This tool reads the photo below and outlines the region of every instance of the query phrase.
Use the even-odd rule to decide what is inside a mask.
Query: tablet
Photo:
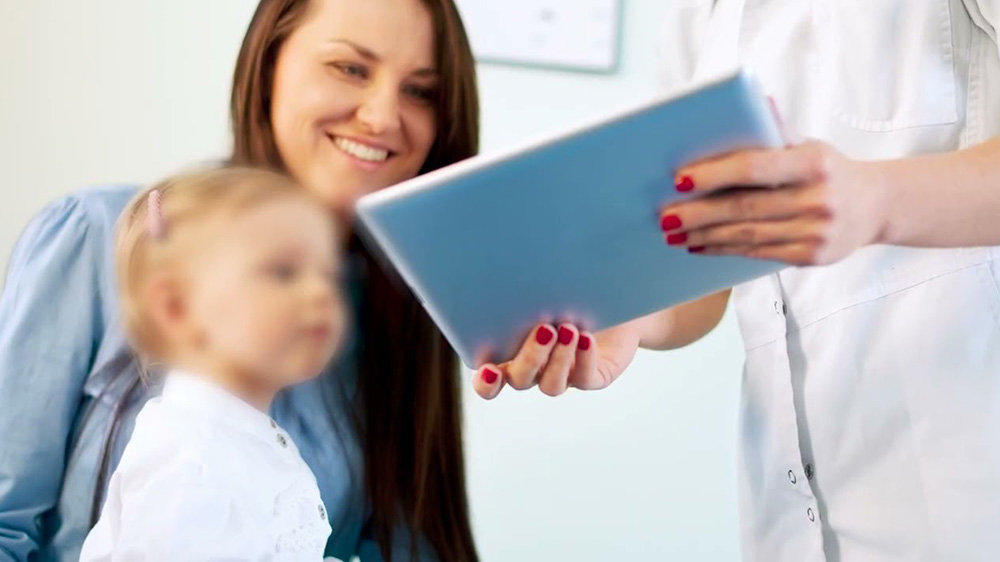
[[[373,241],[419,299],[466,365],[472,368],[483,361],[501,362],[512,358],[531,329],[540,322],[572,322],[585,330],[596,331],[780,270],[782,264],[734,257],[705,257],[667,246],[658,222],[661,207],[680,196],[673,187],[673,174],[681,164],[741,149],[782,146],[781,133],[766,99],[753,76],[742,70],[705,85],[619,113],[509,151],[476,157],[366,196],[357,205],[363,233]]]

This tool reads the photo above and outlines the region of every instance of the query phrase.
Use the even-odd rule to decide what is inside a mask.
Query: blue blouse
[[[113,270],[113,238],[116,219],[136,191],[134,187],[118,186],[84,191],[50,204],[28,226],[14,250],[0,304],[0,561],[75,561],[90,526],[92,500],[99,479],[106,483],[119,459],[132,430],[136,414],[156,389],[134,384],[138,371],[120,327]],[[381,560],[378,546],[367,531],[368,508],[363,489],[363,458],[360,441],[350,416],[355,383],[356,345],[348,344],[339,359],[319,378],[281,393],[274,402],[270,415],[292,436],[304,459],[316,475],[333,530],[326,553],[346,561],[357,555],[364,562]],[[395,534],[394,559],[408,560],[409,535],[402,530]],[[111,434],[111,460],[103,474],[98,475],[107,435]],[[422,544],[421,560],[432,560],[426,544]],[[116,409],[120,410],[119,424],[112,428]]]

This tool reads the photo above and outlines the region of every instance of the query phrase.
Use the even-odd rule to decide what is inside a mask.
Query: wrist
[[[893,202],[901,195],[898,191],[898,174],[895,170],[895,160],[863,162],[867,170],[868,181],[865,182],[869,198],[869,208],[870,220],[873,225],[871,238],[868,244],[895,244],[898,225],[892,212]]]
[[[647,349],[659,349],[662,345],[662,343],[670,329],[669,322],[670,312],[665,310],[634,320],[626,325],[630,342],[634,342],[637,347]]]

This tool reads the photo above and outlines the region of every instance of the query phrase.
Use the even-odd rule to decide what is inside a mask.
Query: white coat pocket
[[[815,15],[818,30],[825,35],[820,42],[825,68],[834,79],[831,110],[836,118],[857,129],[873,132],[886,132],[915,127],[949,124],[957,121],[957,85],[953,53],[950,0],[838,0],[817,3]]]

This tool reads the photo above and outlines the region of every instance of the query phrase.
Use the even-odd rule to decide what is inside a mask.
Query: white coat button
[[[814,468],[812,464],[807,464],[805,467],[805,474],[808,480],[812,480],[814,473]]]
[[[791,484],[793,484],[793,485],[797,483],[797,478],[793,471],[789,469],[788,474],[788,478]]]
[[[287,440],[283,435],[279,434],[277,436],[277,440],[279,444],[283,447],[287,447]]]
[[[815,522],[815,516],[814,512],[812,508],[808,508],[807,511],[807,515],[808,519],[812,522]]]

